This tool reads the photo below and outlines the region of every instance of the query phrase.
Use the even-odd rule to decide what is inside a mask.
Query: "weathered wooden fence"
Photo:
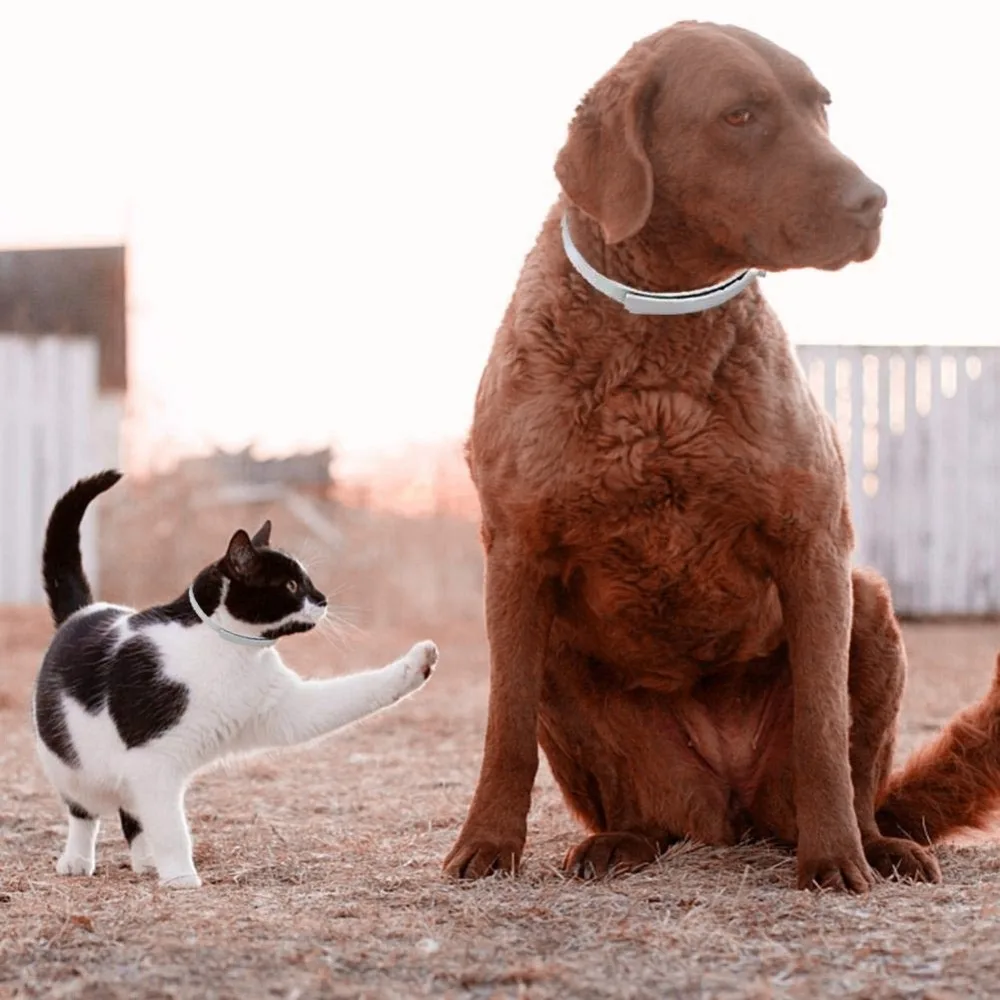
[[[798,353],[814,393],[837,424],[847,455],[857,539],[857,561],[880,570],[891,583],[897,608],[902,615],[976,615],[1000,613],[1000,348],[923,347],[801,346]]]
[[[48,336],[24,337],[0,332],[0,602],[38,602],[44,600],[40,580],[40,560],[45,524],[52,506],[62,492],[78,478],[98,471],[95,426],[98,419],[98,346],[96,340],[80,337]],[[84,564],[92,583],[97,584],[98,568],[95,522],[93,514],[83,523],[82,544]]]
[[[907,615],[975,615],[1000,613],[1000,348],[800,346],[799,355],[814,392],[837,423],[847,454],[858,543],[857,562],[874,566],[890,580],[898,610]],[[39,561],[45,522],[54,501],[70,482],[104,465],[98,392],[98,347],[93,339],[60,336],[26,337],[0,333],[0,602],[40,602]],[[83,522],[83,553],[88,573],[95,584],[99,573],[94,516]]]

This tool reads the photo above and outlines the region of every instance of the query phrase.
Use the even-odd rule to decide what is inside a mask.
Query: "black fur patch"
[[[65,801],[71,816],[81,820],[93,820],[96,818],[90,814],[82,807],[74,801],[66,799]]]
[[[124,810],[120,809],[119,814],[122,831],[127,843],[131,846],[136,837],[142,833],[142,827],[139,820]]]
[[[120,736],[128,748],[140,746],[167,731],[179,721],[187,707],[188,693],[186,686],[163,676],[157,648],[149,639],[141,635],[133,635],[116,648],[119,633],[112,625],[125,616],[120,608],[106,608],[75,616],[59,629],[43,661],[35,691],[35,715],[39,736],[48,748],[69,766],[78,766],[79,759],[67,732],[60,697],[63,692],[74,699],[90,714],[97,714],[107,706]]]
[[[194,611],[186,592],[170,603],[153,607],[133,613],[128,621],[132,630],[140,630],[151,625],[175,623],[187,627],[200,625],[200,619]],[[199,574],[194,586],[196,598],[206,614],[211,614],[218,606],[219,595],[221,591],[221,578],[217,574],[214,580],[206,579],[207,574]]]
[[[189,699],[187,686],[163,676],[157,648],[149,639],[140,635],[131,637],[117,650],[112,662],[109,680],[109,710],[119,735],[128,748],[141,746],[172,728],[184,714]]]
[[[291,635],[310,631],[315,625],[299,622],[289,622],[277,628],[268,629],[261,633],[263,638],[272,640]]]
[[[115,636],[108,630],[121,616],[121,611],[114,608],[104,608],[89,612],[84,612],[70,619],[57,632],[43,659],[34,692],[35,721],[39,737],[47,748],[69,766],[79,766],[79,759],[66,727],[61,696],[67,693],[93,714],[103,706],[106,692],[106,659]]]

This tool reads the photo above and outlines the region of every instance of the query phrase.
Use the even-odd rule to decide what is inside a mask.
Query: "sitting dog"
[[[906,659],[888,588],[873,572],[852,568],[853,537],[844,462],[834,427],[811,394],[788,338],[760,292],[760,270],[837,269],[875,254],[886,196],[828,137],[828,92],[799,59],[755,34],[733,27],[685,21],[640,41],[585,95],[555,165],[562,192],[524,266],[480,383],[466,456],[481,501],[491,682],[484,760],[473,803],[445,870],[466,879],[518,867],[540,743],[566,801],[591,834],[567,854],[566,869],[586,877],[641,867],[679,838],[729,845],[749,835],[797,846],[798,885],[864,892],[876,871],[932,881],[941,877],[929,844],[949,833],[984,823],[1000,799],[1000,687],[954,721],[900,773],[890,773]]]

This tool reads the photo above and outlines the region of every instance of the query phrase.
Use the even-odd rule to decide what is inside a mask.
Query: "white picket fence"
[[[798,354],[814,392],[837,423],[847,454],[858,546],[857,562],[875,567],[889,579],[899,612],[910,615],[976,615],[1000,613],[1000,348],[801,346]],[[45,523],[53,503],[70,483],[116,461],[118,411],[102,402],[98,394],[98,347],[94,339],[56,336],[28,337],[0,333],[0,602],[36,602],[42,600],[39,565]],[[94,516],[84,520],[82,541],[85,567],[96,585],[99,571]]]
[[[898,611],[909,616],[1000,614],[1000,348],[918,347],[800,346],[799,356],[814,393],[837,423],[848,461],[853,512],[858,542],[856,561],[878,569],[890,581]]]
[[[98,347],[95,339],[57,336],[29,337],[0,332],[0,603],[37,603],[44,600],[40,579],[40,559],[46,521],[56,499],[77,478],[97,472],[99,411],[98,398]],[[94,516],[84,520],[82,535],[83,562],[93,585],[97,583],[99,566]]]

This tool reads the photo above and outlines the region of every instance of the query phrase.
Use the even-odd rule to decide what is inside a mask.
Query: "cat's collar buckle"
[[[226,629],[205,613],[195,598],[192,584],[189,588],[188,593],[189,602],[198,617],[221,637],[227,641],[248,646],[267,647],[272,646],[276,643],[277,639],[245,635]]]

